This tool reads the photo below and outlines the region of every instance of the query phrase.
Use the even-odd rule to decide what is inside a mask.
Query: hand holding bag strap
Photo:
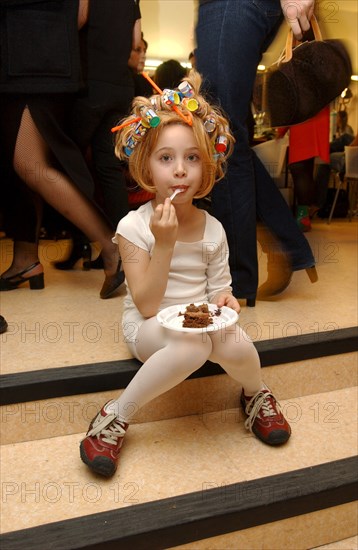
[[[298,41],[294,40],[293,32],[291,28],[290,28],[287,36],[285,50],[285,54],[281,62],[289,62],[292,58],[293,53],[293,48],[297,45],[303,43]],[[315,40],[318,41],[323,41],[322,34],[317,20],[314,14],[310,21]]]
[[[310,23],[314,34],[315,40],[320,41],[324,40],[323,39],[322,34],[320,29],[319,24],[315,15],[313,13]]]

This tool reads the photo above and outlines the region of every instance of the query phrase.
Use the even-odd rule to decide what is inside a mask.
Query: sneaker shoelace
[[[261,417],[266,418],[272,417],[277,415],[280,410],[280,408],[274,397],[272,393],[268,391],[262,391],[262,390],[252,397],[245,407],[245,411],[248,416],[247,420],[245,422],[245,427],[252,432],[252,427],[257,417],[257,416],[261,415]],[[274,399],[275,403],[275,408],[272,402],[270,398]]]
[[[97,438],[102,437],[102,441],[112,445],[117,445],[119,438],[123,438],[126,432],[126,430],[122,422],[119,421],[115,414],[108,414],[100,420],[88,433],[85,437],[90,437],[97,436]]]

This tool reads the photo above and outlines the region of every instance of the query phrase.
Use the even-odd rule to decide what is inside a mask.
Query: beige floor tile
[[[15,530],[32,526],[47,520],[51,522],[196,491],[206,491],[211,488],[222,488],[224,495],[227,485],[355,455],[357,451],[357,429],[356,388],[351,388],[335,392],[303,397],[281,403],[292,424],[293,434],[288,444],[277,449],[266,446],[245,430],[236,410],[208,414],[201,417],[193,416],[130,426],[121,455],[119,470],[113,478],[107,480],[92,474],[80,460],[78,448],[82,436],[78,434],[1,446],[2,530]]]
[[[241,422],[238,426],[239,417],[236,409],[205,415],[203,421],[221,449],[223,449],[240,471],[245,471],[245,479],[252,479],[256,477],[259,470],[263,476],[306,467],[310,465],[333,461],[346,456],[351,456],[357,453],[358,449],[357,428],[357,388],[347,388],[331,393],[324,393],[295,398],[281,402],[282,409],[292,428],[292,436],[286,445],[278,448],[263,445],[246,430]],[[250,460],[250,455],[254,451],[255,461]]]

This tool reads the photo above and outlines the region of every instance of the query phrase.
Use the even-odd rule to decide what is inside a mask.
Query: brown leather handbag
[[[311,20],[311,25],[315,40],[299,43],[295,48],[292,30],[289,31],[284,52],[278,62],[271,66],[268,70],[266,84],[266,104],[272,127],[289,126],[304,122],[315,115],[337,97],[349,84],[352,72],[352,67],[349,55],[342,41],[335,39],[323,40],[319,25],[314,15]]]

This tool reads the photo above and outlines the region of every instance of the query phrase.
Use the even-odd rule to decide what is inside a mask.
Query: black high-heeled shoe
[[[28,277],[23,277],[23,275],[29,272],[41,263],[39,261],[36,262],[20,272],[6,278],[0,276],[0,291],[8,291],[13,290],[18,288],[18,286],[28,281],[31,290],[38,290],[44,288],[44,272]]]
[[[5,333],[8,327],[8,324],[5,318],[1,315],[0,316],[0,334]]]
[[[71,252],[69,256],[66,260],[55,262],[53,264],[56,269],[63,270],[69,270],[73,269],[74,265],[82,258],[83,260],[82,265],[82,269],[86,271],[91,270],[91,254],[92,252],[90,243],[80,243],[74,242]]]
[[[125,277],[124,272],[121,268],[121,259],[118,264],[117,271],[112,275],[106,276],[102,288],[100,292],[100,298],[105,299],[109,298],[119,287],[124,281]]]
[[[103,259],[101,253],[96,259],[91,261],[90,264],[91,269],[104,269],[104,264]]]

